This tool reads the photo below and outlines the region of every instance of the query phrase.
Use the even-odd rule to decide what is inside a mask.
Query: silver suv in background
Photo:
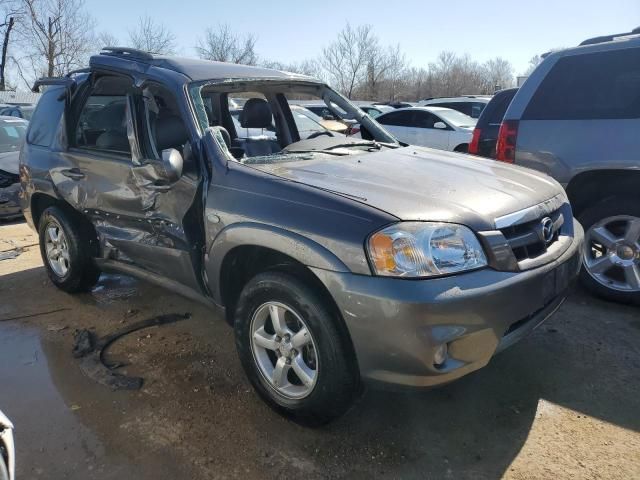
[[[504,117],[497,142],[497,159],[542,171],[555,178],[565,187],[576,215],[586,231],[581,280],[589,290],[607,299],[626,302],[640,302],[640,28],[626,34],[613,35],[586,40],[579,46],[550,54],[531,75],[515,96]]]

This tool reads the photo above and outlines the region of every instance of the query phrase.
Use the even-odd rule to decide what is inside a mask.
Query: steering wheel
[[[322,135],[327,135],[331,137],[332,137],[336,136],[330,131],[328,130],[324,130],[322,131],[318,131],[313,133],[307,137],[307,139],[311,139],[316,138]]]

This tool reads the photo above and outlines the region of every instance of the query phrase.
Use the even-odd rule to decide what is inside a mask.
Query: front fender
[[[245,246],[257,246],[271,249],[286,255],[307,266],[339,272],[349,272],[348,267],[330,251],[318,243],[302,235],[270,225],[248,222],[242,222],[227,227],[218,234],[205,258],[205,267],[210,289],[215,302],[221,304],[220,275],[225,256],[236,247]]]

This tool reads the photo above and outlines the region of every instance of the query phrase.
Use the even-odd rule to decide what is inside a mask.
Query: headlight
[[[379,275],[411,278],[444,275],[483,267],[487,265],[486,256],[475,234],[468,228],[462,225],[443,223],[421,222],[402,222],[386,228],[372,235],[368,242],[368,251],[375,273]]]

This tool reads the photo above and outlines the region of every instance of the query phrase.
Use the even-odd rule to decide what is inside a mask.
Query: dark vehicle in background
[[[434,106],[456,110],[469,116],[476,119],[480,117],[480,115],[490,100],[492,96],[482,96],[466,95],[468,96],[454,97],[429,98],[419,102],[417,106]]]
[[[30,120],[35,108],[35,107],[30,105],[26,106],[18,105],[11,105],[7,106],[0,107],[0,116],[10,116],[24,119],[28,121]]]
[[[21,155],[22,201],[27,222],[38,231],[42,258],[49,278],[58,288],[71,293],[91,289],[102,271],[122,272],[154,282],[226,312],[226,320],[233,326],[239,359],[257,393],[278,412],[312,423],[327,422],[350,408],[365,382],[420,387],[445,384],[487,365],[493,355],[524,337],[558,309],[578,271],[583,235],[560,184],[540,173],[463,155],[401,144],[372,118],[322,82],[308,77],[256,67],[154,55],[126,48],[110,48],[90,58],[90,68],[64,78],[42,79],[35,86],[48,85],[32,118]],[[325,102],[328,109],[360,124],[363,138],[350,138],[323,129],[302,139],[293,116],[290,99],[310,98]],[[229,97],[245,98],[237,120],[241,128],[261,134],[242,138],[232,117]]]
[[[576,214],[585,229],[584,266],[580,279],[588,289],[604,298],[626,302],[640,302],[640,38],[637,29],[627,34],[618,34],[586,40],[581,45],[549,54],[519,89],[509,106],[500,129],[497,145],[497,159],[545,172],[564,186]]]
[[[505,113],[511,101],[517,92],[517,87],[500,91],[496,93],[483,110],[476,124],[471,141],[468,148],[468,153],[488,158],[496,158],[496,146],[500,127]]]
[[[19,159],[20,149],[24,141],[26,130],[29,123],[25,120],[13,117],[0,117],[0,220],[9,220],[21,217],[22,215],[19,197],[20,190],[19,167]]]

